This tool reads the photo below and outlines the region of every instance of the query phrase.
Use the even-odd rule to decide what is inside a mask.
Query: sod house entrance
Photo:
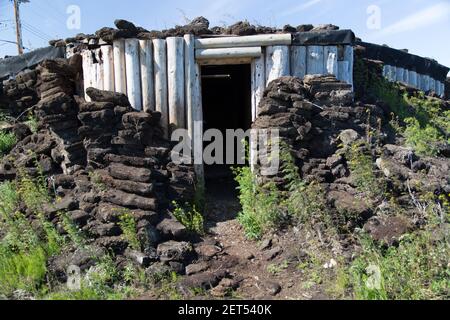
[[[252,121],[251,102],[251,67],[248,63],[240,65],[219,65],[203,66],[201,70],[202,80],[202,97],[204,128],[205,131],[211,129],[218,129],[223,135],[225,144],[226,129],[241,129],[245,131],[251,128]],[[206,186],[220,182],[228,184],[233,180],[231,168],[234,165],[226,164],[227,151],[224,146],[223,155],[223,164],[205,165],[205,176]],[[239,155],[237,151],[237,143],[241,142],[236,139],[235,143],[235,161]],[[211,144],[206,141],[205,146]]]

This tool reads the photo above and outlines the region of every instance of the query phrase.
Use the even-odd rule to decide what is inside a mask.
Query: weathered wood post
[[[290,51],[289,46],[268,46],[266,49],[266,65],[265,69],[266,75],[266,83],[267,85],[272,81],[280,77],[290,75]]]
[[[114,68],[114,58],[113,47],[110,45],[106,45],[101,47],[102,54],[103,58],[104,74],[104,80],[103,84],[104,90],[111,91],[115,91],[115,86],[114,81],[115,83]]]
[[[161,125],[164,131],[164,135],[168,140],[169,136],[168,123],[169,125],[168,107],[167,82],[167,60],[166,45],[166,41],[162,39],[153,39],[154,57],[154,74],[155,96],[155,110],[161,113]]]
[[[140,66],[139,53],[140,51],[139,40],[135,39],[125,39],[125,53],[126,67],[127,89],[127,94],[131,104],[133,108],[139,111],[142,111],[142,94],[141,85]]]
[[[307,49],[307,73],[308,75],[319,74],[323,74],[325,73],[324,62],[324,47],[322,46],[308,46]]]
[[[338,74],[338,51],[337,46],[325,46],[324,49],[324,68],[327,74],[331,74],[336,76],[337,78]]]
[[[167,57],[168,79],[168,93],[169,115],[169,128],[171,132],[179,128],[186,128],[185,123],[185,111],[184,78],[184,39],[180,37],[170,37],[166,39],[167,43]]]
[[[292,46],[291,49],[291,70],[292,76],[294,76],[302,79],[305,77],[306,73],[306,47],[304,46]]]
[[[204,187],[203,147],[203,114],[202,107],[201,84],[201,74],[199,65],[196,63],[195,54],[195,37],[192,35],[184,35],[184,42],[185,46],[184,53],[185,57],[184,61],[185,71],[185,86],[186,112],[187,126],[190,140],[195,173],[197,177],[197,182]]]
[[[127,89],[126,82],[127,80],[125,58],[125,45],[124,40],[115,40],[113,43],[114,62],[115,82],[115,91],[120,93],[127,94]]]
[[[155,99],[154,82],[153,59],[153,48],[151,40],[139,40],[140,50],[140,70],[141,74],[142,94],[142,100],[143,110],[146,112],[155,111]]]

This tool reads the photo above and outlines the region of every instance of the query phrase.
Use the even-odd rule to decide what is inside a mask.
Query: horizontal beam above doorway
[[[254,47],[284,45],[292,45],[292,34],[269,34],[267,35],[259,35],[236,37],[210,38],[196,39],[195,44],[196,49],[226,48],[241,47]]]
[[[197,49],[195,53],[196,53],[196,60],[215,59],[224,59],[247,58],[259,58],[262,54],[262,47],[240,47],[238,48],[228,48],[206,49]]]

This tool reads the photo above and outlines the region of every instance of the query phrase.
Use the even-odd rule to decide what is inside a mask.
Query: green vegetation
[[[182,207],[175,202],[172,203],[173,207],[174,207],[173,214],[177,220],[181,223],[190,231],[196,233],[203,236],[205,232],[204,227],[204,219],[201,213],[197,209],[196,205],[191,206],[187,203]]]
[[[137,235],[137,226],[136,222],[134,218],[131,214],[130,212],[123,212],[120,216],[120,220],[119,225],[122,230],[123,234],[123,236],[127,242],[128,242],[130,247],[135,250],[140,250],[140,242]]]
[[[356,78],[362,80],[364,84],[364,88],[356,88],[361,92],[383,102],[388,105],[393,114],[398,126],[396,126],[397,132],[406,138],[406,143],[415,150],[418,154],[426,156],[436,156],[438,152],[437,144],[442,143],[450,143],[450,111],[443,109],[441,100],[430,97],[428,97],[422,92],[412,95],[401,89],[398,84],[390,82],[367,68],[362,60],[357,60],[355,74]]]
[[[281,214],[279,206],[281,200],[279,191],[275,184],[269,183],[265,185],[261,185],[256,181],[256,177],[248,166],[234,169],[235,178],[239,186],[238,188],[240,193],[239,198],[242,206],[242,210],[238,217],[238,220],[244,228],[246,236],[250,239],[257,240],[266,232],[272,228],[276,227],[281,222]]]
[[[12,148],[16,145],[17,141],[17,139],[14,133],[9,133],[2,131],[0,131],[0,156],[4,156],[6,154],[11,151]]]
[[[296,223],[313,225],[318,222],[325,222],[330,225],[331,219],[325,212],[324,194],[319,185],[313,183],[309,185],[300,179],[299,173],[292,156],[286,146],[281,147],[280,159],[282,164],[282,171],[286,186],[282,189],[272,182],[262,185],[258,181],[257,176],[247,167],[234,169],[235,178],[238,184],[239,196],[242,210],[237,219],[243,227],[247,238],[254,240],[260,239],[264,234],[272,229],[276,229],[293,219]]]
[[[31,111],[28,115],[27,121],[25,123],[30,129],[32,133],[36,133],[38,130],[38,128],[39,124],[37,119]]]
[[[47,221],[43,212],[43,207],[51,204],[52,200],[47,191],[46,180],[42,175],[34,179],[20,171],[17,182],[3,182],[0,186],[0,297],[10,298],[19,290],[37,299],[52,300],[120,300],[134,297],[143,291],[151,289],[158,290],[169,298],[179,298],[173,285],[175,280],[174,275],[164,276],[159,279],[150,279],[143,270],[137,267],[129,260],[125,268],[119,269],[112,254],[107,254],[102,257],[94,259],[95,265],[79,276],[79,289],[70,289],[63,284],[57,285],[51,282],[51,278],[47,268],[51,259],[75,247],[91,250],[82,233],[73,223],[65,212],[60,212],[58,216],[65,231],[64,235],[59,234],[53,224]],[[120,218],[120,226],[124,232],[124,236],[132,248],[140,249],[140,244],[137,238],[135,220],[129,212],[124,212]],[[18,209],[24,206],[28,209],[26,215]]]
[[[446,299],[450,285],[450,271],[448,265],[448,258],[450,254],[448,239],[441,239],[437,241],[432,238],[433,230],[422,230],[403,238],[398,247],[391,247],[387,250],[368,240],[363,241],[363,248],[362,253],[353,263],[350,269],[354,294],[357,299],[374,299],[378,300],[393,299],[398,300],[411,299],[415,300],[430,299]],[[373,266],[380,271],[378,283],[373,284],[370,280],[370,270]]]
[[[352,180],[359,192],[360,192],[370,199],[377,199],[381,197],[385,194],[385,186],[382,179],[376,176],[374,161],[370,152],[370,147],[365,141],[357,141],[351,145],[347,153],[348,163],[352,176]]]

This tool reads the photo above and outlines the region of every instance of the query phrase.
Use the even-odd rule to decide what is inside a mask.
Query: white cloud
[[[309,1],[301,4],[288,10],[281,13],[280,16],[287,16],[299,13],[322,2],[322,0],[311,0]]]
[[[447,19],[449,19],[450,11],[450,3],[441,2],[433,6],[427,8],[408,16],[401,20],[387,27],[382,29],[376,36],[388,36],[400,33],[411,31],[437,23]]]

